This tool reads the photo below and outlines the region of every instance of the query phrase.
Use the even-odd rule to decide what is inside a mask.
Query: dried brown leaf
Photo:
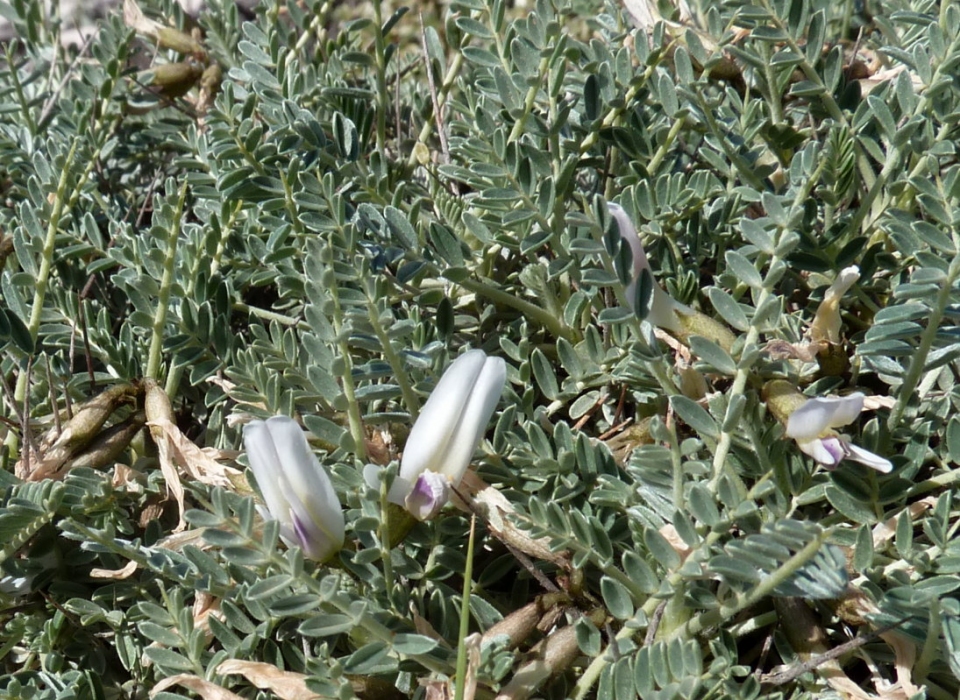
[[[464,504],[457,495],[451,500],[457,507],[482,514],[488,528],[493,535],[508,545],[536,559],[552,562],[564,568],[569,568],[569,560],[565,553],[550,550],[550,541],[545,538],[535,539],[515,524],[511,518],[519,516],[510,502],[495,488],[487,484],[473,472],[468,469],[461,482],[458,492],[471,500],[470,504]]]
[[[204,700],[244,700],[241,696],[236,694],[198,676],[187,674],[178,674],[159,681],[153,688],[150,693],[151,698],[175,685],[180,685],[197,694]]]
[[[897,524],[900,514],[900,513],[876,525],[873,530],[873,544],[875,549],[879,550],[883,548],[885,544],[895,536]],[[909,505],[903,512],[907,512],[911,520],[915,520],[927,510],[936,506],[937,501],[936,497],[929,496]]]
[[[130,560],[125,566],[120,569],[114,570],[95,568],[91,569],[90,576],[94,578],[117,580],[122,580],[128,578],[135,572],[138,567],[137,562]]]
[[[192,478],[207,485],[220,486],[235,490],[237,480],[242,480],[242,472],[234,468],[221,464],[214,459],[213,455],[223,456],[221,452],[199,447],[185,436],[174,423],[167,420],[149,421],[151,432],[156,442],[165,441],[173,461]]]
[[[282,700],[316,700],[324,697],[309,690],[305,683],[306,675],[282,670],[270,664],[265,663],[232,659],[224,661],[217,668],[217,672],[221,674],[236,674],[241,675],[249,682],[261,689],[269,691],[277,696]]]

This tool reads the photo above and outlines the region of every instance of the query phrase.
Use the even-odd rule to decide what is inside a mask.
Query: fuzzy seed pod
[[[125,421],[104,431],[81,452],[76,455],[64,465],[62,471],[68,471],[77,467],[102,468],[112,465],[128,446],[137,432],[143,428],[146,419],[143,412],[137,412]]]

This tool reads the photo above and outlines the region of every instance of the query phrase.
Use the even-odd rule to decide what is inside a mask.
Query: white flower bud
[[[652,274],[650,265],[635,227],[623,208],[616,203],[608,203],[608,209],[615,220],[621,237],[631,249],[634,263],[633,279],[625,290],[627,299],[632,308],[636,294],[636,288],[642,270],[646,269]],[[676,332],[680,332],[682,327],[677,315],[678,311],[692,312],[689,308],[670,297],[658,284],[654,283],[649,311],[646,318],[652,325]]]
[[[244,426],[243,434],[249,462],[265,502],[267,512],[261,511],[265,518],[279,521],[281,539],[289,546],[299,546],[307,557],[319,561],[325,561],[342,548],[344,537],[344,518],[341,506],[328,476],[309,447],[303,431],[295,421],[286,416],[276,416],[264,421],[256,420]]]
[[[389,501],[404,506],[418,519],[425,520],[436,514],[446,503],[451,485],[456,486],[468,468],[502,393],[506,377],[506,366],[501,358],[487,357],[482,350],[472,350],[457,358],[444,373],[423,408],[409,435],[401,461],[400,472],[388,495]]]

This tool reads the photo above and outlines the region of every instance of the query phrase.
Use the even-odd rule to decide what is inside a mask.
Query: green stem
[[[354,453],[359,460],[365,461],[367,457],[366,448],[366,437],[359,405],[356,399],[355,387],[352,372],[352,358],[344,330],[344,318],[336,283],[328,287],[333,301],[333,325],[338,340],[337,344],[343,364],[342,379],[342,386],[347,405],[347,414],[350,431],[354,444]]]
[[[573,331],[565,325],[561,319],[555,317],[541,307],[506,292],[484,281],[466,278],[456,282],[459,286],[481,296],[519,311],[529,319],[543,326],[555,337],[561,337],[573,341]]]
[[[522,113],[515,123],[512,129],[508,140],[511,142],[518,140],[523,133],[526,122],[534,107],[543,77],[549,66],[550,56],[545,56],[541,59],[538,69],[538,75],[537,80],[530,85],[526,96]]]
[[[284,59],[284,69],[289,68],[293,61],[306,47],[311,40],[323,38],[318,34],[322,34],[323,24],[326,20],[331,8],[331,2],[326,2],[312,19],[309,25],[298,38],[292,50],[287,53]],[[313,35],[318,32],[317,38]]]
[[[243,302],[234,302],[232,306],[234,310],[243,313],[247,313],[261,319],[269,321],[276,321],[282,325],[294,327],[305,324],[303,320],[268,310],[257,307],[251,306]]]
[[[395,380],[400,388],[403,399],[411,418],[411,422],[415,421],[419,413],[420,404],[419,399],[410,382],[403,362],[394,349],[389,337],[380,321],[379,310],[376,303],[372,298],[368,297],[368,318],[372,328],[380,343],[383,355],[392,368]]]
[[[773,125],[778,125],[783,121],[781,101],[782,97],[771,60],[771,49],[769,43],[762,43],[760,48],[763,57],[764,67],[764,77],[768,87],[769,93],[769,105],[771,112],[771,121]]]
[[[902,383],[897,392],[897,402],[888,420],[888,427],[891,432],[898,426],[915,391],[929,354],[935,340],[945,309],[949,304],[953,286],[960,274],[960,255],[951,262],[947,276],[942,282],[935,305],[931,310],[917,350],[912,356],[909,367]]]
[[[45,296],[48,287],[56,245],[56,237],[67,199],[67,183],[79,140],[75,138],[66,157],[58,184],[51,215],[45,237],[41,257],[40,264],[35,283],[35,291],[28,328],[32,340],[36,341],[41,321]],[[20,401],[24,397],[17,392],[16,398]]]
[[[64,161],[42,250],[40,264],[35,282],[35,289],[28,326],[30,337],[35,343],[38,336],[46,293],[48,287],[56,245],[56,237],[68,195],[67,186],[73,162],[79,142],[79,138],[75,138]],[[20,372],[14,392],[14,398],[17,405],[22,405],[26,397],[28,376],[28,372]],[[16,431],[9,431],[5,443],[12,453],[16,450],[17,442]]]
[[[727,456],[732,445],[733,431],[729,430],[721,430],[713,461],[713,475],[709,487],[715,493],[724,470]],[[808,180],[799,188],[794,197],[792,211],[798,209],[819,180],[826,163],[823,158],[817,168]],[[741,359],[728,396],[728,404],[736,396],[744,393],[753,363],[743,364]],[[752,319],[744,343],[742,356],[758,343],[760,336],[759,328]],[[756,303],[756,309],[761,308],[772,294],[771,285],[765,283]],[[780,256],[773,254],[767,267],[768,272],[777,268],[781,260]],[[783,232],[782,227],[777,236],[778,242]]]
[[[770,575],[762,579],[758,585],[746,593],[736,597],[734,601],[719,608],[701,613],[682,626],[673,634],[672,638],[690,638],[733,617],[743,610],[754,605],[763,598],[771,595],[778,586],[782,585],[817,554],[827,537],[827,531],[820,534],[795,554],[778,569]]]
[[[156,310],[152,326],[152,335],[144,378],[157,379],[160,371],[162,345],[164,338],[164,332],[173,284],[178,240],[180,236],[180,227],[185,201],[187,189],[187,179],[185,178],[181,187],[173,220],[168,233],[167,247],[163,265],[163,272],[161,280]]]
[[[386,123],[386,112],[388,107],[389,99],[386,77],[386,45],[383,33],[382,0],[373,0],[375,28],[375,37],[376,75],[378,95],[377,120],[377,131],[376,136],[377,150],[385,159]]]
[[[191,300],[195,291],[196,283],[200,275],[201,269],[205,264],[209,269],[209,273],[211,278],[218,273],[229,236],[238,215],[242,207],[241,199],[230,212],[227,222],[221,222],[220,235],[214,254],[208,263],[204,256],[198,255],[192,268],[191,275],[185,290],[185,297]],[[173,364],[168,372],[164,390],[168,397],[174,397],[178,390],[185,368],[184,364]]]
[[[647,87],[648,80],[656,68],[656,63],[648,66],[642,75],[642,79],[633,84],[627,91],[622,101],[616,106],[611,108],[600,122],[596,124],[580,144],[579,151],[581,155],[585,154],[596,144],[603,129],[613,126],[623,113],[630,109],[633,101],[639,93]]]
[[[673,123],[664,141],[646,166],[648,173],[656,173],[671,148],[682,130],[685,123],[685,117],[678,117]]]
[[[294,232],[300,236],[304,234],[304,227],[299,218],[293,192],[288,180],[285,172],[281,170],[279,174],[284,191],[285,208],[290,218]]]
[[[709,129],[716,138],[724,153],[734,166],[742,179],[757,191],[762,192],[767,190],[766,184],[756,175],[754,166],[746,161],[736,150],[731,147],[725,132],[721,129],[714,116],[714,111],[702,92],[698,91],[697,95],[700,103],[701,109]]]
[[[678,628],[668,639],[691,637],[708,628],[730,619],[741,611],[753,605],[762,598],[771,594],[775,588],[786,581],[812,558],[819,550],[828,535],[824,532],[789,559],[785,564],[751,591],[736,598],[734,602],[700,614]],[[613,660],[611,654],[601,654],[595,658],[582,674],[569,696],[575,700],[583,700],[597,681],[606,665]],[[648,620],[663,599],[652,595],[637,615]],[[636,626],[624,625],[609,647],[617,648],[620,642],[630,639],[636,632]],[[695,554],[708,552],[722,537],[719,531],[710,532]],[[683,580],[681,574],[674,572],[661,587],[675,590]]]
[[[13,54],[13,45],[8,42],[6,50],[6,61],[9,68],[8,74],[13,82],[14,88],[20,107],[20,111],[23,116],[28,129],[31,135],[36,135],[37,129],[36,123],[19,77],[17,66],[21,59]]]
[[[467,645],[466,640],[469,630],[469,622],[470,618],[469,605],[473,585],[472,576],[474,550],[476,516],[472,515],[471,521],[465,567],[463,575],[463,586],[460,621],[458,650],[456,664],[456,673],[455,700],[463,700],[465,689],[465,680],[467,673]]]

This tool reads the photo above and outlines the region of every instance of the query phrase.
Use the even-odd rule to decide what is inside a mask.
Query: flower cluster
[[[405,508],[416,520],[427,520],[435,516],[449,500],[450,493],[466,472],[500,398],[506,379],[506,365],[502,359],[488,356],[481,350],[470,350],[455,360],[441,377],[412,428],[401,459],[400,470],[386,495],[389,502]],[[330,480],[311,451],[300,427],[290,418],[279,416],[249,423],[243,430],[249,461],[266,504],[264,516],[278,521],[283,542],[300,547],[306,556],[323,562],[343,547],[345,518]],[[770,381],[764,390],[767,405],[802,451],[831,470],[843,459],[855,460],[886,474],[893,469],[889,461],[852,443],[835,429],[853,422],[863,409],[864,396],[858,393],[842,397],[808,398],[786,381]],[[646,319],[682,338],[693,334],[704,335],[729,348],[732,344],[732,334],[723,326],[675,300],[654,283]],[[812,332],[815,340],[835,343],[839,338],[839,300],[860,275],[856,267],[843,270],[821,306]],[[637,304],[637,286],[649,263],[635,228],[623,208],[611,203],[608,208],[633,258],[633,276],[626,289],[626,299],[632,306]],[[372,487],[378,486],[379,468],[369,464],[363,475]]]
[[[391,502],[405,506],[416,519],[425,520],[435,516],[448,500],[451,486],[457,485],[468,467],[501,395],[506,380],[506,367],[503,359],[487,357],[481,350],[471,350],[455,360],[441,378],[424,407],[409,436],[401,463],[400,473],[387,496]],[[289,546],[299,546],[307,557],[320,561],[326,561],[342,547],[344,539],[344,515],[330,479],[311,450],[299,425],[292,418],[277,416],[264,421],[253,421],[244,427],[244,439],[249,461],[266,505],[261,515],[279,521],[281,538]]]

